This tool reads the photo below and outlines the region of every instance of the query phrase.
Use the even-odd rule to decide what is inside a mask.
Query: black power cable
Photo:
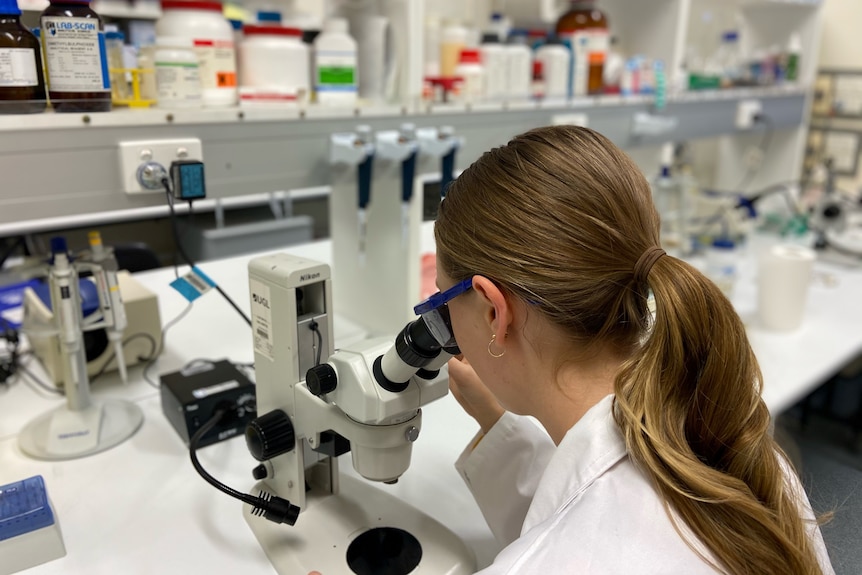
[[[178,226],[178,220],[174,208],[174,200],[169,179],[166,177],[162,179],[162,184],[165,189],[170,212],[171,226],[176,248],[185,263],[191,267],[195,265],[183,248]],[[215,288],[243,319],[250,327],[252,324],[251,320],[223,290],[218,284],[215,284]]]
[[[319,324],[314,320],[312,320],[309,325],[310,329],[316,334],[318,342],[316,352],[315,363],[315,367],[321,364],[321,360],[323,344],[323,339],[322,334],[319,328]]]
[[[231,409],[217,409],[211,418],[195,432],[190,441],[189,448],[191,462],[195,469],[206,481],[219,490],[226,494],[252,506],[252,514],[263,517],[278,524],[287,523],[294,526],[300,511],[299,507],[293,505],[287,500],[263,491],[257,496],[242,493],[220,482],[210,475],[202,466],[197,457],[198,445],[203,436],[215,427],[223,418],[231,413]]]

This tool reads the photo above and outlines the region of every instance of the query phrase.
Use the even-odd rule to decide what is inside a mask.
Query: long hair
[[[625,438],[629,456],[658,489],[680,534],[677,516],[716,559],[716,568],[728,574],[821,574],[797,496],[782,465],[783,454],[769,433],[770,415],[761,397],[762,377],[739,316],[718,288],[689,264],[669,256],[659,258],[645,279],[634,278],[633,270],[641,254],[659,243],[659,218],[652,201],[650,186],[636,165],[606,138],[586,128],[555,127],[532,130],[486,153],[453,182],[441,206],[435,230],[439,264],[450,278],[462,279],[478,273],[492,279],[505,290],[536,305],[528,306],[564,330],[576,350],[601,345],[628,352],[615,381],[614,417]],[[654,317],[647,306],[650,291],[656,300]]]

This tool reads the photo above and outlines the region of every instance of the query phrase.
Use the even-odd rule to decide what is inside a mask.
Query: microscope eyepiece
[[[413,367],[421,368],[438,355],[441,347],[423,319],[419,318],[406,326],[397,337],[395,344],[398,357],[405,363]]]
[[[440,354],[442,347],[423,316],[406,325],[398,335],[393,346],[384,355],[377,358],[374,363],[373,370],[375,379],[379,385],[391,392],[399,392],[405,390],[411,377],[434,361]]]

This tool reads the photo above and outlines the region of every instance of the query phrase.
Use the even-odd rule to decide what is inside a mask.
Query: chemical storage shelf
[[[421,127],[453,126],[465,143],[458,155],[458,167],[462,169],[490,148],[501,145],[517,134],[542,125],[574,123],[597,129],[625,149],[728,135],[762,133],[763,124],[741,131],[735,126],[740,101],[758,100],[772,130],[795,130],[804,124],[808,92],[802,87],[687,94],[669,99],[666,108],[656,115],[651,98],[604,97],[567,102],[482,107],[438,106],[408,114],[397,108],[362,109],[358,115],[350,111],[315,110],[302,117],[300,111],[245,110],[240,119],[239,110],[159,111],[122,111],[99,114],[50,114],[0,117],[0,171],[27,176],[9,178],[0,193],[0,236],[20,233],[27,227],[23,222],[104,212],[141,209],[144,217],[148,208],[164,205],[164,193],[125,195],[119,159],[121,142],[184,138],[201,139],[209,197],[218,198],[322,186],[330,183],[329,134],[353,130],[361,123],[376,131],[396,129],[405,121]],[[659,132],[634,133],[639,118],[660,127]],[[166,121],[166,113],[173,114],[173,122]]]

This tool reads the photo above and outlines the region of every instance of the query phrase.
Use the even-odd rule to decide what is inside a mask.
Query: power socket
[[[755,118],[762,112],[762,103],[758,100],[743,100],[738,103],[735,125],[738,130],[746,130],[752,128],[755,122]]]
[[[201,140],[196,138],[184,138],[180,139],[120,142],[119,147],[120,172],[124,192],[131,195],[140,194],[152,194],[165,193],[164,190],[151,190],[143,188],[138,181],[138,170],[140,166],[149,162],[155,162],[162,165],[166,171],[170,169],[171,163],[177,160],[194,160],[203,161]]]

